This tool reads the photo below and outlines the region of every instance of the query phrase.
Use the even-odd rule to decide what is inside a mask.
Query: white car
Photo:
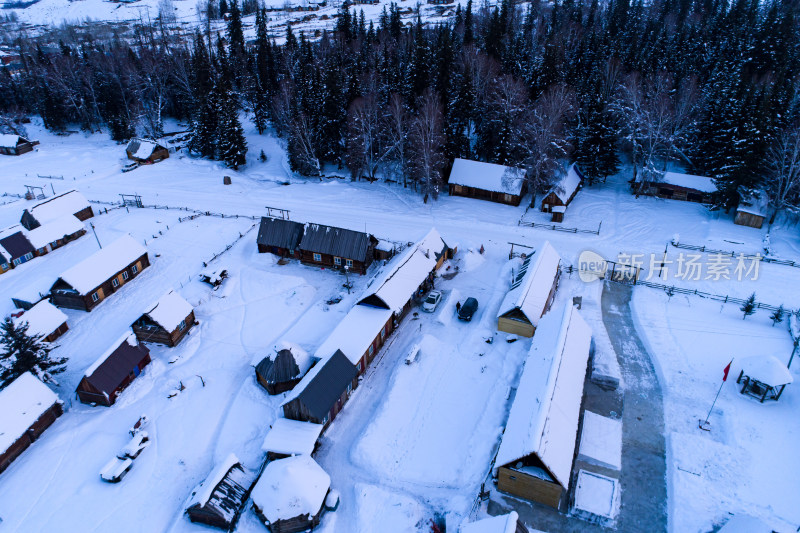
[[[442,298],[442,293],[439,291],[431,291],[425,300],[422,305],[422,310],[426,312],[434,312],[436,309]]]

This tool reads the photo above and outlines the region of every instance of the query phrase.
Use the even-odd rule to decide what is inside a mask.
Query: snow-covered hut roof
[[[138,344],[135,336],[132,332],[128,331],[93,363],[84,373],[84,378],[94,387],[98,390],[109,394],[115,390],[125,379],[130,373],[132,368],[137,365],[149,354],[149,350],[143,344]]]
[[[495,516],[470,523],[462,525],[459,530],[459,533],[515,533],[517,530],[518,514],[514,511],[507,514]]]
[[[68,236],[70,236],[85,229],[84,224],[74,216],[71,213],[54,220],[42,223],[37,227],[27,232],[28,239],[35,249],[43,248],[49,244]]]
[[[318,224],[306,224],[299,246],[301,250],[329,255],[366,262],[369,254],[370,241],[375,238],[369,234],[352,230]]]
[[[159,148],[164,148],[154,141],[150,140],[136,138],[131,140],[127,146],[126,151],[132,158],[139,159],[147,159]]]
[[[281,406],[285,405],[297,399],[301,402],[315,418],[322,420],[327,414],[358,373],[356,366],[339,350],[317,363],[292,390],[286,397]]]
[[[156,302],[154,306],[144,313],[149,318],[168,332],[173,332],[179,325],[193,310],[192,306],[174,290],[170,290]]]
[[[404,306],[436,266],[438,257],[446,250],[447,246],[436,229],[432,228],[422,239],[399,254],[389,263],[388,268],[376,276],[359,302],[361,304],[386,308],[396,313],[400,313]]]
[[[569,168],[566,174],[562,176],[558,183],[555,184],[549,192],[555,194],[564,204],[568,201],[579,187],[582,181],[582,177],[576,164],[572,164]]]
[[[449,184],[461,185],[488,191],[516,195],[521,194],[526,170],[502,165],[456,158],[450,173]]]
[[[561,309],[552,311],[542,318],[534,336],[495,462],[495,468],[507,465],[534,453],[553,478],[564,487],[568,486],[576,440],[581,402],[591,339],[591,331],[574,306],[568,305]]]
[[[40,301],[29,310],[24,312],[24,314],[14,320],[14,324],[27,323],[28,325],[27,334],[31,336],[38,335],[45,337],[52,333],[67,321],[67,316],[59,309],[47,301]]]
[[[72,190],[43,201],[33,206],[30,210],[31,215],[42,224],[59,219],[67,215],[73,215],[91,206],[88,201],[79,191]]]
[[[718,533],[774,533],[774,529],[759,519],[749,515],[738,514],[730,518],[718,531]]]
[[[20,376],[0,392],[0,443],[0,455],[4,452],[26,432],[38,419],[44,413],[59,401],[57,395],[31,373],[27,372]]]
[[[76,265],[62,273],[61,279],[82,294],[87,294],[132,263],[147,252],[145,248],[127,234],[99,250]]]
[[[793,382],[793,377],[785,364],[772,355],[765,356],[754,356],[746,358],[741,362],[741,368],[745,375],[760,382],[773,387],[789,384]]]
[[[265,379],[267,383],[278,383],[290,381],[301,378],[309,369],[312,363],[312,359],[308,353],[299,346],[287,343],[283,343],[285,347],[265,357],[255,365],[256,372]]]
[[[252,475],[244,469],[237,457],[231,453],[220,463],[214,469],[207,478],[195,487],[186,505],[186,511],[191,512],[193,508],[204,508],[223,519],[228,524],[233,523],[236,516],[240,512],[253,479]]]
[[[368,349],[392,315],[392,310],[378,308],[362,305],[356,305],[346,315],[315,353],[315,358],[322,359],[328,357],[337,350],[341,350],[355,366]]]
[[[11,134],[0,134],[0,147],[5,148],[16,148],[19,142],[27,142],[27,140],[19,135]]]
[[[277,418],[262,443],[262,451],[285,455],[299,455],[303,454],[310,455],[313,451],[323,427],[321,424],[292,420],[284,418]]]
[[[559,268],[560,256],[547,240],[543,246],[532,255],[526,257],[512,284],[511,288],[502,301],[498,313],[498,318],[516,309],[521,310],[533,326],[537,326],[547,304],[549,295]]]
[[[664,173],[660,182],[689,189],[693,189],[708,193],[714,193],[717,189],[712,178],[669,171]]]
[[[28,239],[26,230],[19,224],[3,229],[0,233],[0,245],[12,261],[13,260],[24,256],[35,251],[35,249]]]
[[[330,476],[308,455],[300,455],[269,462],[251,493],[253,502],[265,519],[270,523],[306,515],[313,516],[319,513],[330,486]]]
[[[737,212],[742,212],[762,217],[766,217],[768,206],[768,198],[762,192],[759,197],[751,196],[742,199],[737,207]]]

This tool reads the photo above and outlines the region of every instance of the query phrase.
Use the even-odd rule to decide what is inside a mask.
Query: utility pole
[[[94,225],[90,221],[90,226],[97,241],[99,247],[102,249],[102,244],[101,244],[97,235],[96,232]]]

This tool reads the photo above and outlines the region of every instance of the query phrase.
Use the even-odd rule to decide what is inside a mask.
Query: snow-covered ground
[[[681,242],[749,252],[759,251],[765,231],[733,225],[731,215],[709,212],[700,205],[629,195],[623,176],[580,192],[567,211],[564,226],[594,229],[602,222],[601,235],[564,233],[517,225],[520,219],[548,222],[549,216],[536,211],[446,195],[425,205],[419,195],[396,185],[292,177],[278,140],[249,131],[250,163],[237,173],[215,163],[179,156],[123,174],[118,167],[125,148],[99,135],[55,137],[33,125],[30,135],[43,141],[32,154],[0,158],[0,193],[23,194],[25,185],[40,185],[59,193],[75,187],[92,201],[119,202],[119,193],[139,193],[145,203],[250,217],[265,214],[266,205],[290,210],[290,218],[368,231],[385,240],[413,242],[434,226],[458,253],[448,265],[459,274],[435,284],[446,294],[435,314],[408,315],[381,351],[341,415],[324,434],[317,458],[343,496],[339,510],[323,517],[323,532],[383,531],[427,531],[435,512],[466,517],[488,470],[507,415],[509,390],[516,384],[530,341],[506,342],[506,334],[496,334],[496,313],[518,260],[509,261],[509,241],[539,247],[549,240],[567,264],[576,264],[580,252],[591,249],[613,260],[619,253],[660,253],[677,232]],[[58,342],[57,354],[71,358],[57,392],[67,404],[66,414],[0,476],[0,526],[11,531],[199,531],[182,516],[186,497],[217,463],[233,451],[249,469],[260,465],[262,439],[279,410],[280,397],[269,397],[255,382],[252,362],[288,340],[313,353],[350,308],[379,265],[366,276],[354,276],[355,289],[348,296],[340,274],[292,263],[279,266],[271,256],[257,253],[251,218],[203,216],[182,223],[186,210],[111,209],[90,220],[102,244],[127,233],[147,247],[153,265],[90,313],[67,311],[70,329]],[[640,287],[634,290],[634,314],[661,376],[668,436],[670,529],[674,531],[706,531],[732,513],[746,511],[781,527],[800,525],[800,514],[790,498],[800,491],[797,475],[800,465],[792,446],[800,435],[796,414],[800,393],[790,385],[778,403],[760,404],[737,394],[737,360],[711,418],[712,432],[697,430],[697,419],[705,416],[729,359],[768,353],[787,360],[792,346],[784,325],[772,326],[765,310],[743,320],[737,306]],[[171,288],[196,307],[197,325],[177,348],[152,347],[153,362],[111,408],[88,407],[74,400],[74,390],[84,371],[143,312]],[[0,312],[11,313],[13,294],[50,286],[60,273],[98,249],[92,231],[73,243],[0,276]],[[758,300],[798,308],[800,268],[760,264],[759,280],[681,281],[682,286],[741,297],[756,291]],[[112,486],[101,481],[97,472],[127,441],[127,429],[146,412],[153,444],[142,453],[123,482]],[[596,347],[608,365],[614,353],[602,328],[599,284],[585,284],[565,273],[558,294],[558,304],[582,295],[585,318],[594,331]],[[797,228],[775,226],[770,234],[773,252],[788,259],[800,260]],[[217,292],[197,280],[204,262],[233,242],[237,243],[210,266],[227,268],[231,276]],[[0,195],[0,224],[15,224],[28,202]],[[471,324],[454,320],[454,305],[472,295],[481,303]],[[251,510],[245,511],[236,531],[265,531]],[[404,365],[407,352],[418,342],[422,348],[416,363]],[[37,174],[65,176],[63,181],[38,178]],[[255,159],[262,148],[269,158],[265,164]],[[337,294],[344,297],[338,305],[324,303]],[[182,382],[184,391],[170,399]]]

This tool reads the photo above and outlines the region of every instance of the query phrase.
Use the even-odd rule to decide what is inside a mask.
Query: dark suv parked
[[[458,319],[464,321],[471,321],[472,318],[478,307],[478,302],[474,297],[469,297],[460,308],[458,312]]]

